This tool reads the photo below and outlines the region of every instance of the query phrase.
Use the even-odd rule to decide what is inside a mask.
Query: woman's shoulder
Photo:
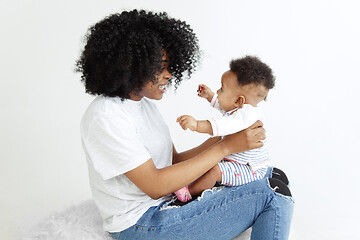
[[[123,107],[121,103],[121,99],[119,98],[111,97],[97,96],[89,105],[85,113],[86,116],[86,114],[95,116],[99,116],[103,115],[112,114],[118,111],[122,111]]]
[[[128,110],[134,107],[125,100],[123,101],[119,98],[115,97],[111,97],[97,96],[89,105],[82,118],[82,124],[88,125],[94,122],[106,122],[117,121],[121,120],[121,122],[127,121],[131,123],[131,115]]]
[[[145,97],[143,97],[141,101],[142,103],[145,107],[157,109],[157,106],[155,102],[156,101],[158,100],[152,100]]]

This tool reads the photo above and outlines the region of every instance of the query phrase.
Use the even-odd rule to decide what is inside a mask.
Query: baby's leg
[[[222,185],[233,186],[238,186],[243,185],[256,180],[262,179],[266,173],[267,169],[268,168],[261,169],[254,171],[253,171],[251,167],[247,165],[238,163],[233,161],[228,161],[224,160],[218,163],[221,171],[222,180],[221,183]]]
[[[179,201],[183,202],[187,202],[191,200],[192,198],[197,196],[199,195],[206,189],[212,188],[215,184],[217,182],[221,182],[221,174],[220,167],[217,165],[214,167],[198,179],[195,182],[176,191],[174,193],[177,197]]]
[[[221,171],[219,165],[216,165],[206,173],[190,185],[189,186],[189,190],[191,195],[193,196],[197,196],[201,194],[204,190],[212,188],[216,183],[217,182],[221,183]]]

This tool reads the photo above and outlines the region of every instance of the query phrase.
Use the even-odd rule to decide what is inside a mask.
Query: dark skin
[[[260,142],[265,139],[265,130],[262,126],[262,122],[258,121],[249,128],[234,134],[226,136],[221,140],[218,138],[210,138],[202,144],[190,150],[180,153],[177,152],[173,145],[173,165],[158,170],[151,158],[140,166],[126,173],[125,174],[136,186],[153,199],[158,199],[175,191],[193,182],[214,167],[222,159],[229,154],[241,152],[261,147],[264,143]],[[156,79],[155,83],[149,81],[138,94],[130,93],[131,100],[138,101],[145,97],[151,99],[160,100],[164,92],[162,88],[172,76],[168,69],[168,59],[165,51],[164,51],[162,71],[156,75]]]
[[[217,97],[220,108],[225,111],[235,111],[243,106],[243,104],[250,104],[256,108],[257,104],[265,99],[269,91],[265,86],[253,84],[239,85],[236,74],[230,70],[222,74],[221,87],[217,92],[218,96]],[[202,193],[206,189],[208,189],[215,185],[216,182],[222,182],[222,176],[220,166],[216,164],[213,168],[194,182],[188,187],[191,196],[196,196]],[[189,129],[201,133],[205,133],[213,135],[213,130],[209,120],[197,120],[191,116],[187,115],[183,115],[178,118],[177,121],[184,130]],[[203,84],[199,86],[198,93],[199,96],[204,98],[211,102],[214,95],[210,88]]]
[[[233,153],[241,152],[257,148],[263,146],[262,140],[265,138],[265,130],[262,126],[262,122],[258,121],[249,128],[234,134],[226,136],[221,140],[215,142],[219,138],[209,139],[199,146],[186,152],[178,153],[174,147],[173,162],[174,164],[168,167],[161,169],[156,168],[151,158],[146,162],[138,167],[124,174],[133,182],[133,183],[154,200],[173,192],[193,182],[205,173],[211,169],[222,159],[226,156]]]

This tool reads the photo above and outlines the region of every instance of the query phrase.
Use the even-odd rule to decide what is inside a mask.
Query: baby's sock
[[[184,187],[174,192],[174,193],[177,197],[179,201],[184,202],[186,202],[192,199],[191,195],[189,191],[188,186]]]

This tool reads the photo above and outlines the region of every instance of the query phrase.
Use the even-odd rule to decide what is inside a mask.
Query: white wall
[[[360,26],[359,4],[355,1],[245,1],[239,0],[217,1],[193,0],[171,1],[160,0],[90,1],[0,0],[0,116],[0,207],[0,239],[14,239],[20,231],[32,226],[50,213],[90,198],[86,165],[79,138],[79,121],[92,97],[85,94],[78,75],[73,72],[75,61],[80,53],[82,37],[89,26],[107,15],[124,9],[141,8],[157,11],[167,11],[169,15],[187,21],[198,35],[203,53],[202,65],[192,79],[182,84],[176,94],[169,93],[159,103],[159,107],[169,125],[177,150],[184,150],[201,142],[206,136],[181,130],[174,120],[181,114],[190,114],[200,119],[217,114],[209,108],[207,104],[195,95],[198,83],[205,83],[214,88],[218,87],[221,74],[226,70],[231,59],[249,54],[256,55],[272,67],[277,77],[275,89],[271,91],[264,106],[268,120],[266,128],[272,143],[271,147],[273,164],[285,170],[289,176],[296,205],[292,231],[292,239],[359,239],[360,233],[355,229],[360,211],[356,204],[360,201],[359,179],[355,171],[359,164],[359,117],[358,96],[360,89],[359,58]]]

